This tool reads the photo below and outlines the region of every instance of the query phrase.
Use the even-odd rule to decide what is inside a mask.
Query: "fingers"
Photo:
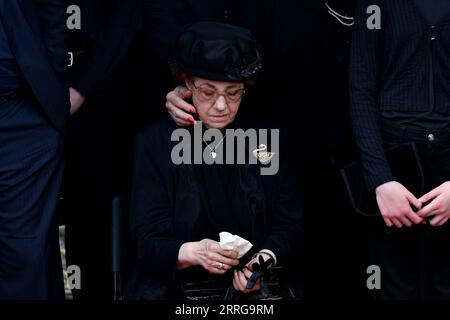
[[[190,90],[185,86],[177,86],[174,91],[176,95],[182,99],[184,99],[183,100],[191,97],[192,95],[192,91]]]
[[[238,252],[235,250],[225,250],[221,248],[219,243],[215,242],[212,242],[209,248],[209,250],[218,254],[225,257],[232,259],[237,259],[238,255]]]
[[[237,266],[239,264],[239,260],[235,259],[231,259],[223,256],[214,252],[210,251],[206,253],[206,256],[211,265],[215,263],[216,267],[219,263],[219,268],[221,263],[222,264],[223,264],[225,269],[228,270],[232,268],[233,266]]]
[[[244,292],[246,291],[246,287],[247,281],[244,276],[245,281],[243,283],[242,281],[239,273],[242,273],[239,271],[235,271],[234,274],[233,280],[233,284],[234,288],[238,291]]]
[[[239,261],[237,258],[237,252],[229,250],[222,250],[218,242],[209,239],[205,239],[201,241],[202,245],[202,250],[198,254],[200,258],[202,267],[212,274],[223,274],[235,266],[239,265]]]
[[[409,227],[410,227],[414,224],[421,224],[424,220],[411,210],[408,212],[399,214],[394,218],[390,218],[391,222],[398,228],[400,228],[404,226]]]
[[[406,217],[415,224],[421,224],[423,221],[423,219],[416,213],[411,210],[407,213]]]
[[[248,280],[252,275],[252,272],[250,271],[246,268],[245,268],[241,271],[236,271],[234,272],[233,285],[235,289],[244,293],[247,293],[260,290],[261,289],[261,285],[260,280],[257,281],[255,285],[252,289],[248,289],[246,288]]]
[[[402,224],[403,225],[409,227],[411,227],[413,223],[409,220],[407,216],[406,215],[401,217],[400,216],[399,220]]]
[[[247,280],[248,279],[252,276],[252,271],[251,271],[246,267],[244,267],[242,271],[244,274]]]
[[[185,126],[194,125],[195,121],[193,117],[185,112],[181,110],[169,102],[168,103],[167,101],[166,106],[170,115],[177,125],[181,126]]]
[[[184,100],[192,96],[192,92],[185,87],[179,86],[173,91],[168,93],[166,97],[166,107],[173,120],[180,126],[187,126],[195,124],[195,120],[189,113],[196,114],[196,109],[192,105],[188,103]]]
[[[245,276],[243,272],[241,271],[237,271],[237,275],[241,285],[243,288],[242,292],[243,291],[245,292],[249,290],[249,289],[246,288],[248,280]]]
[[[437,198],[430,203],[420,210],[419,209],[418,214],[421,218],[425,218],[436,214],[439,213],[440,202],[439,202]]]
[[[423,218],[413,211],[411,207],[408,205],[401,209],[400,209],[396,212],[386,212],[382,214],[385,223],[388,227],[392,227],[394,224],[398,228],[405,226],[410,227],[414,224],[419,224],[423,223]]]
[[[441,214],[443,215],[437,215],[430,221],[430,225],[435,227],[442,226],[447,222],[450,217],[446,217],[448,216]]]
[[[391,219],[383,217],[385,223],[387,227],[392,227],[393,225],[393,221],[392,223]]]
[[[440,222],[438,226],[443,226],[448,221],[450,217],[447,217],[445,218]]]
[[[212,261],[208,261],[208,260],[202,263],[202,267],[210,273],[212,274],[221,275],[225,274],[230,267],[229,267],[224,264],[218,262]]]
[[[398,219],[393,218],[392,220],[391,218],[391,220],[397,228],[402,228],[403,225],[402,224]]]
[[[419,201],[412,193],[408,191],[406,195],[407,198],[410,204],[414,206],[417,210],[420,210],[422,206],[423,202]]]
[[[168,93],[166,97],[167,102],[171,104],[173,106],[187,113],[191,113],[196,114],[196,108],[184,100],[192,96],[192,93],[187,88],[183,87],[178,87],[173,91]],[[180,88],[185,88],[183,89],[178,89]]]
[[[440,194],[440,190],[439,187],[432,190],[426,194],[419,198],[419,201],[423,203],[426,203],[435,198]]]
[[[391,227],[395,225],[397,228],[410,227],[414,224],[418,224],[422,223],[423,219],[413,211],[412,206],[419,210],[422,208],[422,203],[409,191],[403,186],[395,182],[393,182],[378,187],[376,192],[378,205],[383,217],[386,226]]]
[[[408,226],[408,227],[412,225],[411,221],[403,214],[399,213],[400,214],[383,214],[383,218],[385,222],[385,224],[389,227],[391,227],[395,225],[397,228],[401,228],[404,226]]]

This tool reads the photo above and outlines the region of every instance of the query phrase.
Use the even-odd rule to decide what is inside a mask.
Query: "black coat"
[[[133,191],[131,205],[131,227],[137,246],[138,260],[127,291],[127,297],[131,299],[167,299],[167,290],[170,286],[174,275],[179,250],[182,243],[202,239],[192,237],[193,231],[204,217],[205,207],[201,195],[205,186],[200,184],[193,164],[174,165],[171,160],[171,148],[175,143],[170,141],[172,132],[176,127],[171,120],[165,120],[141,132],[136,138]],[[255,250],[266,248],[274,252],[280,265],[288,268],[290,259],[298,253],[300,234],[299,228],[301,215],[299,196],[294,177],[287,167],[283,155],[283,148],[280,148],[280,168],[277,174],[272,176],[262,176],[259,171],[260,165],[243,165],[240,177],[240,187],[247,200],[246,206],[253,215]],[[214,202],[214,198],[207,201]],[[206,229],[203,234],[208,234]],[[221,226],[215,226],[220,230]]]
[[[13,97],[0,103],[0,275],[0,300],[9,299],[22,300],[64,299],[64,291],[56,214],[63,168],[63,141],[61,133],[68,117],[70,104],[68,87],[64,85],[65,61],[66,55],[64,43],[65,25],[65,2],[61,0],[1,0],[0,5],[0,20],[4,27],[6,38],[18,66],[13,70],[18,72],[17,78],[24,78],[24,84]]]

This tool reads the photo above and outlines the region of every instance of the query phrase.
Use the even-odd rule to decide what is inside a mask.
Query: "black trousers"
[[[381,267],[381,290],[375,290],[375,298],[386,299],[450,299],[450,222],[441,227],[434,227],[430,225],[414,225],[409,228],[404,227],[400,229],[386,227],[382,221],[373,222],[369,229],[369,246],[370,262]],[[387,147],[392,147],[398,144],[414,142],[419,153],[424,175],[424,194],[445,182],[450,180],[450,130],[430,131],[410,128],[383,121],[383,138]]]
[[[21,97],[16,97],[0,105],[0,299],[64,299],[64,290],[56,213],[63,171],[63,146],[61,134],[51,127],[36,104]]]

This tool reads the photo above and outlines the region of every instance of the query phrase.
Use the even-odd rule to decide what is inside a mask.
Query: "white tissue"
[[[219,234],[220,240],[220,247],[225,250],[236,250],[238,253],[238,259],[239,259],[243,256],[251,249],[253,245],[247,240],[240,237],[236,235],[232,235],[231,233],[227,232],[222,232]]]

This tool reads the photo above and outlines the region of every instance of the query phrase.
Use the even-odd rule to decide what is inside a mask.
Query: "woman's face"
[[[240,105],[242,97],[245,92],[244,85],[243,83],[226,82],[214,81],[196,77],[191,77],[186,83],[187,87],[193,92],[193,103],[197,111],[200,120],[204,123],[207,128],[216,129],[222,129],[234,121]]]

